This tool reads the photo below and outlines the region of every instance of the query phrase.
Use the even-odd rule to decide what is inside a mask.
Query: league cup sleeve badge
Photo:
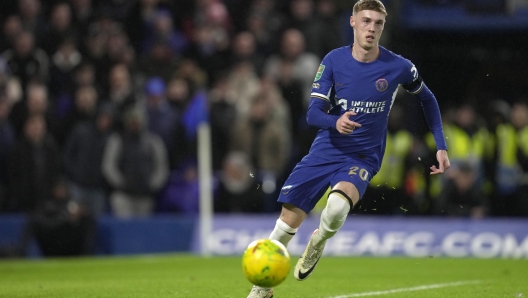
[[[320,64],[317,72],[315,77],[315,81],[318,81],[321,77],[324,71],[325,67],[325,65],[321,64]]]

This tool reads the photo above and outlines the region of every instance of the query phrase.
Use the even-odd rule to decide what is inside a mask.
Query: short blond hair
[[[353,15],[357,14],[359,12],[365,10],[369,10],[376,11],[383,14],[387,17],[387,12],[383,3],[379,0],[360,0],[354,5],[353,10]]]

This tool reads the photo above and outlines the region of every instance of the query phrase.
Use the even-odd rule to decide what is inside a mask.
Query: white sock
[[[276,222],[275,228],[274,229],[271,234],[270,233],[269,239],[277,240],[283,244],[286,247],[295,234],[297,232],[298,228],[292,228],[286,223],[279,218]]]
[[[347,198],[342,194],[338,192],[331,192],[328,199],[327,204],[323,211],[322,211],[320,223],[318,231],[314,236],[313,241],[314,246],[319,247],[325,244],[327,239],[333,237],[342,226],[346,219],[351,207],[349,202]]]

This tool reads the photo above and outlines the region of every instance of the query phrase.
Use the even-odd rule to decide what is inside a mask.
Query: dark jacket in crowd
[[[101,167],[105,147],[110,134],[109,132],[102,132],[98,130],[93,122],[87,122],[78,125],[72,132],[65,145],[64,150],[64,166],[66,174],[70,179],[82,186],[87,187],[100,188],[105,186],[105,180],[102,174]]]
[[[110,184],[114,189],[123,191],[126,193],[136,195],[150,195],[158,191],[164,184],[168,175],[168,160],[166,151],[162,139],[156,135],[146,132],[139,134],[130,134],[126,133],[122,135],[116,133],[111,136],[105,148],[105,155],[103,158],[103,173]]]
[[[52,196],[52,189],[55,184],[61,175],[61,159],[58,147],[53,139],[48,135],[40,146],[36,146],[24,138],[18,141],[13,150],[9,160],[9,183],[12,200],[16,210],[25,211],[32,211],[38,203],[44,201]]]

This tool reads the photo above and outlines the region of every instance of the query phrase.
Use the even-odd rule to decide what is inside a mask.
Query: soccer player
[[[309,152],[295,167],[282,188],[278,200],[283,203],[281,214],[270,237],[287,245],[303,221],[327,189],[331,187],[327,204],[322,212],[319,227],[314,231],[304,252],[294,268],[294,278],[303,281],[312,273],[323,252],[325,244],[343,225],[351,208],[361,199],[371,179],[379,170],[385,149],[388,115],[400,85],[419,100],[436,143],[438,167],[434,165],[430,167],[432,175],[440,174],[450,167],[438,103],[419,75],[416,67],[408,60],[380,46],[379,40],[384,28],[387,13],[383,4],[378,0],[360,0],[354,5],[350,23],[354,31],[354,44],[333,50],[327,54],[319,66],[312,88],[310,105],[307,114],[308,123],[320,128]],[[253,286],[248,298],[269,298],[273,296],[273,289]]]

